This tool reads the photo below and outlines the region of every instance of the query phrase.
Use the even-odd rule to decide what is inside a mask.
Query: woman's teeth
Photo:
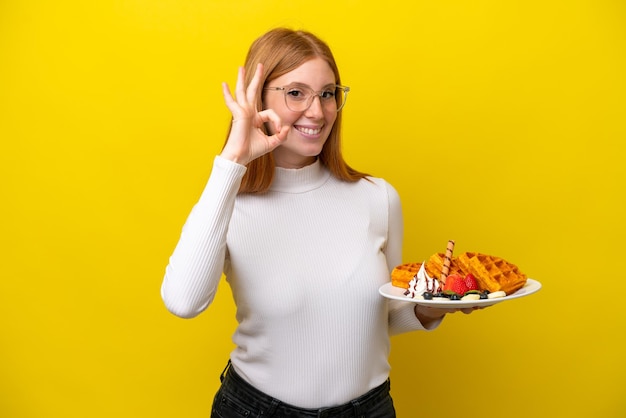
[[[317,129],[302,127],[296,127],[297,130],[305,134],[310,135],[316,135],[320,133],[321,132],[321,128],[315,128]]]

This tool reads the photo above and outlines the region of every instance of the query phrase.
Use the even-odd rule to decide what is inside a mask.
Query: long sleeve
[[[161,296],[168,310],[178,316],[191,319],[206,309],[213,300],[223,269],[226,253],[226,238],[236,196],[243,176],[246,171],[245,167],[217,156],[214,160],[213,168],[208,182],[199,200],[192,210],[183,227],[180,238],[169,260],[161,288]]]
[[[387,188],[389,200],[389,222],[388,241],[385,250],[386,257],[389,271],[391,272],[395,266],[401,264],[404,224],[400,198],[397,192],[392,186],[387,183]],[[418,330],[427,330],[416,317],[414,309],[416,304],[410,302],[406,302],[391,300],[389,302],[389,331],[390,335],[395,335],[406,332]],[[441,321],[440,320],[427,329],[431,330],[437,327]]]
[[[402,254],[402,214],[398,193],[382,179],[372,178],[350,183],[336,179],[320,161],[299,169],[276,168],[270,190],[260,194],[237,194],[246,167],[216,157],[212,173],[201,197],[188,218],[166,271],[162,287],[163,298],[169,310],[182,317],[195,317],[210,304],[223,273],[230,287],[237,309],[237,327],[232,337],[235,347],[230,356],[233,367],[242,378],[261,391],[287,403],[306,408],[342,404],[381,384],[389,377],[390,334],[423,328],[413,313],[413,304],[387,300],[378,293],[379,287],[388,281],[391,269],[400,262]]]

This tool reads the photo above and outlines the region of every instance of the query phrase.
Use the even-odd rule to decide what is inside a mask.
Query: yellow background
[[[88,417],[206,417],[230,348],[234,309],[226,286],[208,311],[193,321],[178,319],[164,310],[159,293],[163,272],[187,214],[200,193],[225,134],[229,116],[221,96],[221,81],[233,83],[251,40],[278,24],[311,30],[327,40],[336,54],[344,83],[352,88],[345,112],[345,156],[353,166],[389,180],[400,192],[406,213],[405,261],[420,261],[455,238],[457,251],[473,250],[499,255],[513,261],[544,286],[540,293],[468,315],[454,314],[436,332],[405,334],[392,339],[392,389],[399,417],[626,417],[626,375],[624,331],[626,288],[624,275],[626,94],[626,4],[619,0],[435,1],[431,0],[370,2],[323,0],[319,2],[203,0],[69,1],[5,0],[0,3],[0,235],[0,416],[9,418]]]

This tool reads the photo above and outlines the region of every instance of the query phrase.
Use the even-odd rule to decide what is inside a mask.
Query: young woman
[[[395,417],[389,390],[389,336],[406,331],[433,329],[450,310],[421,307],[414,304],[388,300],[380,296],[377,288],[390,280],[390,271],[401,262],[403,223],[399,197],[392,185],[353,169],[342,158],[340,143],[341,115],[349,90],[341,81],[333,55],[327,45],[311,33],[281,28],[266,33],[251,45],[244,68],[240,69],[233,97],[227,84],[222,88],[226,104],[232,115],[231,129],[220,155],[216,156],[207,186],[188,218],[169,263],[162,286],[162,298],[173,314],[190,319],[205,310],[213,299],[223,272],[232,290],[238,325],[233,337],[235,345],[213,404],[212,417],[316,417]]]

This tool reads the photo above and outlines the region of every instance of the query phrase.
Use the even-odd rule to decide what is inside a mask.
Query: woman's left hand
[[[415,315],[425,327],[432,322],[437,321],[441,319],[447,314],[458,312],[462,312],[465,314],[469,314],[476,310],[484,308],[483,307],[463,308],[444,308],[425,306],[416,304],[415,309]]]

